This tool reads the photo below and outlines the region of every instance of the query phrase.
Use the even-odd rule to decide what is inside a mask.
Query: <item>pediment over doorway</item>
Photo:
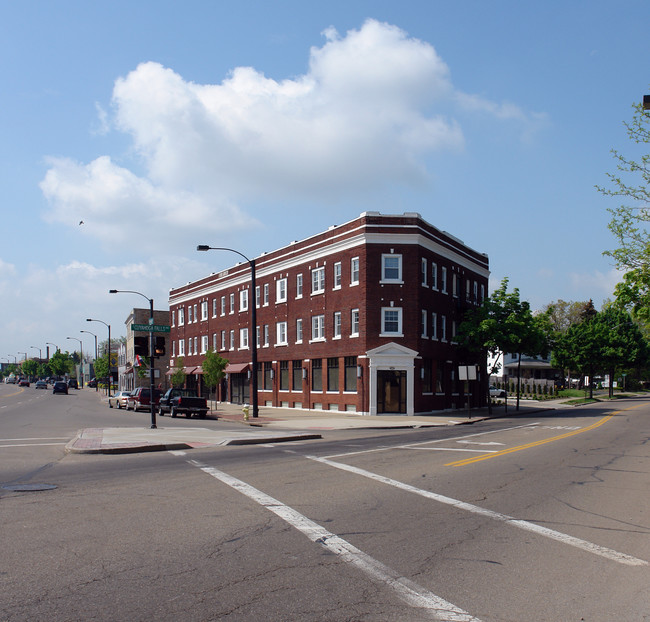
[[[394,342],[391,342],[367,351],[366,354],[370,359],[381,358],[393,358],[397,357],[399,358],[414,359],[418,354],[418,352]]]

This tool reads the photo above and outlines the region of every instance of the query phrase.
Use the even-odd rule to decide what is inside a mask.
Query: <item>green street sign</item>
[[[138,324],[132,324],[131,327],[132,331],[152,332],[163,333],[170,333],[170,326],[160,325]]]

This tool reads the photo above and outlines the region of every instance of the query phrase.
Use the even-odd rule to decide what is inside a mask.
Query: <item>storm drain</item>
[[[17,492],[46,491],[56,489],[57,487],[56,485],[46,484],[42,484],[35,483],[31,484],[19,484],[3,485],[2,489]]]

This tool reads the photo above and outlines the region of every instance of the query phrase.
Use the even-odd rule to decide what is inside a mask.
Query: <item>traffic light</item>
[[[135,336],[134,339],[134,355],[137,356],[146,357],[149,355],[148,348],[148,337],[142,336]]]
[[[154,353],[155,357],[160,357],[165,355],[165,336],[155,336]]]

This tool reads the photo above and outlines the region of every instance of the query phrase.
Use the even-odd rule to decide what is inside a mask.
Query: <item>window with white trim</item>
[[[381,309],[382,317],[382,335],[386,336],[387,335],[393,336],[402,335],[402,309],[397,307],[386,307]]]
[[[333,320],[333,338],[337,339],[341,337],[342,325],[342,315],[340,311],[336,311],[338,312],[334,312]]]
[[[447,340],[447,319],[445,315],[441,315],[441,340],[443,342]]]
[[[287,321],[283,321],[276,324],[276,345],[288,345],[287,336]]]
[[[394,254],[384,254],[382,257],[382,273],[381,282],[389,282],[402,283],[402,256]]]
[[[287,301],[287,278],[277,279],[276,286],[276,303],[282,303]]]
[[[296,322],[296,343],[302,343],[303,339],[303,320],[301,319],[297,319]]]
[[[204,321],[208,319],[208,301],[203,301],[201,304],[201,320]]]
[[[421,261],[421,282],[422,286],[427,287],[428,285],[427,279],[428,275],[428,271],[427,260],[426,258],[422,258]]]
[[[325,266],[313,269],[311,273],[312,279],[312,284],[311,291],[312,295],[315,294],[319,294],[325,291]]]
[[[235,295],[236,294],[232,293],[229,296],[229,314],[233,314],[235,310]]]
[[[428,338],[427,329],[428,331],[428,315],[426,310],[422,310],[421,313],[421,337],[424,338]]]
[[[431,337],[434,341],[438,339],[438,333],[437,329],[438,323],[438,315],[436,312],[432,312],[431,315],[431,327],[432,331],[431,333]]]
[[[342,266],[341,262],[335,262],[334,265],[334,281],[333,285],[334,289],[340,289],[342,282]]]
[[[248,333],[249,329],[247,328],[241,328],[240,331],[240,340],[239,349],[248,349],[249,346],[248,341]]]
[[[438,268],[437,263],[433,262],[431,264],[431,286],[433,290],[437,290],[438,288]]]
[[[441,269],[441,289],[442,293],[447,294],[447,269],[444,265]]]
[[[264,337],[263,345],[266,347],[270,346],[269,345],[269,325],[267,324],[268,325],[264,325],[263,331]]]
[[[221,296],[220,307],[220,315],[223,316],[225,315],[226,311],[226,298],[225,296]]]
[[[311,339],[312,341],[321,340],[325,340],[325,316],[323,315],[312,316]]]
[[[226,350],[226,332],[227,331],[223,330],[221,332],[221,349],[222,351]]]
[[[185,312],[184,307],[179,307],[178,312],[178,322],[179,326],[183,326],[185,322]]]
[[[255,303],[257,308],[259,308],[261,304],[261,290],[260,286],[256,286],[255,291]]]
[[[303,277],[302,272],[301,274],[297,274],[296,279],[296,298],[302,298],[303,294]]]
[[[269,304],[269,285],[268,283],[263,285],[263,305],[266,306]]]
[[[188,324],[190,324],[194,321],[192,320],[193,314],[193,310],[192,305],[188,305]]]
[[[235,346],[235,332],[234,330],[230,330],[229,332],[230,340],[230,350],[234,350]]]
[[[194,304],[194,323],[198,322],[199,319],[198,314],[198,305],[196,304]]]
[[[359,336],[359,309],[353,309],[351,312],[351,336]]]
[[[207,352],[209,344],[209,339],[208,335],[203,335],[201,338],[201,354],[205,354]]]
[[[356,257],[351,259],[351,270],[350,285],[359,285],[360,274],[359,259],[360,258]]]
[[[184,339],[180,339],[179,342],[179,356],[184,356],[185,354],[185,341]]]
[[[212,342],[213,340],[212,350],[213,352],[217,352],[218,346],[218,338],[217,333],[213,333],[213,337]]]
[[[217,299],[215,298],[213,299],[212,300],[212,316],[214,319],[217,315]]]
[[[248,289],[244,289],[239,292],[240,296],[240,311],[247,311],[248,309],[248,299],[249,301],[248,295],[249,291]]]

